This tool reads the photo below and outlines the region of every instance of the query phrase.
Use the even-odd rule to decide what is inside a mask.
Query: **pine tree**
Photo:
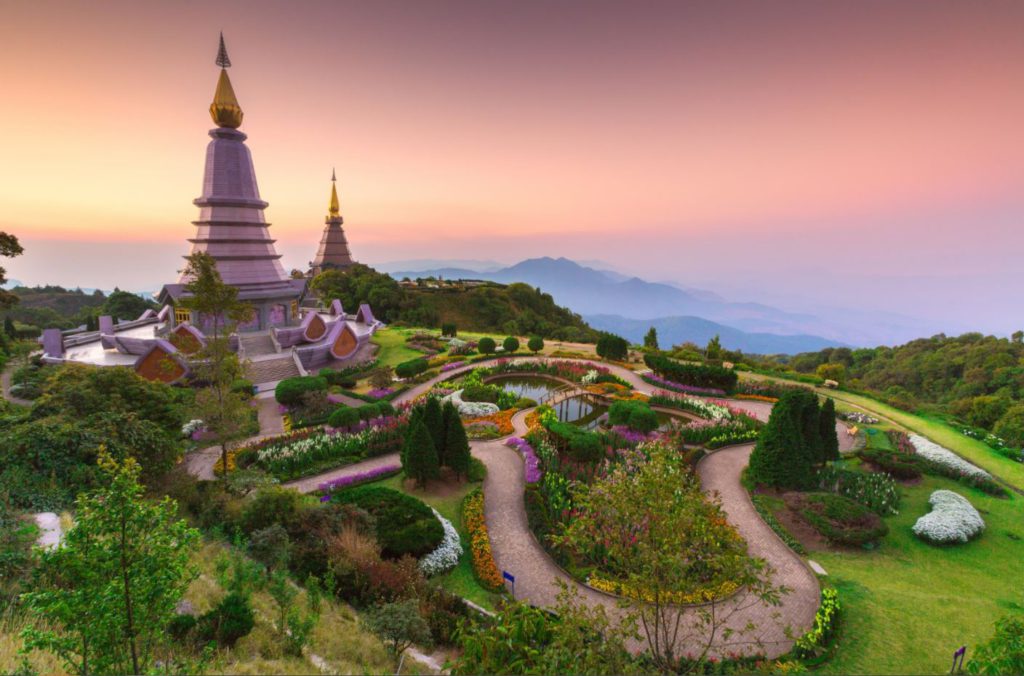
[[[785,394],[773,408],[771,415],[751,455],[749,463],[749,476],[755,483],[791,489],[803,489],[809,487],[813,480],[813,467],[820,438],[818,430],[818,408],[814,393],[794,391]],[[810,421],[813,409],[813,426]],[[809,442],[808,436],[813,437]]]
[[[446,401],[442,409],[443,429],[443,435],[444,443],[437,449],[441,466],[451,466],[451,454],[448,447],[449,434],[453,426],[461,426],[461,419],[456,406],[450,401]]]
[[[822,442],[820,431],[820,410],[817,395],[809,391],[800,392],[800,412],[799,425],[803,440],[803,453],[807,466],[824,463],[823,457]]]
[[[658,350],[659,347],[657,331],[655,327],[651,326],[646,334],[644,338],[644,347],[654,350]]]
[[[470,463],[470,448],[463,424],[456,413],[453,424],[447,428],[446,449],[447,465],[460,477],[467,476]]]
[[[408,430],[402,451],[403,467],[406,475],[415,480],[418,486],[423,487],[428,480],[439,478],[440,474],[438,455],[429,431],[423,421],[416,421]]]
[[[445,439],[443,415],[440,402],[437,397],[429,397],[423,409],[423,421],[427,428],[435,447],[438,451],[438,457],[442,455],[441,449],[443,448]]]
[[[821,408],[819,425],[820,430],[822,453],[823,461],[833,461],[840,459],[838,437],[836,432],[835,411],[834,401],[830,398],[826,398]]]

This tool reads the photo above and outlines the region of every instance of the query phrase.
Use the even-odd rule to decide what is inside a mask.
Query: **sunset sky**
[[[21,237],[27,254],[4,264],[12,278],[41,283],[150,290],[174,280],[192,233],[216,77],[217,33],[223,29],[261,191],[286,268],[305,266],[315,252],[326,209],[331,168],[336,167],[347,234],[356,259],[371,263],[414,258],[516,260],[545,255],[606,261],[621,271],[708,288],[736,300],[762,300],[793,309],[825,304],[885,310],[1004,334],[1024,325],[1021,268],[1024,227],[1024,3],[1018,2],[550,2],[185,2],[33,2],[0,2],[0,229]]]

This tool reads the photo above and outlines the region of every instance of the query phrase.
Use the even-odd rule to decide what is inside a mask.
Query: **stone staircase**
[[[263,333],[252,335],[240,335],[240,350],[243,357],[249,359],[262,356],[276,354],[276,350],[273,341],[268,333]]]
[[[258,385],[264,383],[276,382],[286,378],[297,377],[301,375],[291,355],[291,354],[278,358],[249,362],[246,368],[247,377],[253,383]]]

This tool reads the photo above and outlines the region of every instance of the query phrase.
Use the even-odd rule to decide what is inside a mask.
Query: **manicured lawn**
[[[424,356],[422,353],[405,346],[405,340],[407,336],[412,335],[416,331],[405,329],[386,328],[376,332],[370,341],[379,346],[377,357],[381,365],[393,367],[400,363],[413,359]]]
[[[998,499],[944,478],[926,477],[920,485],[904,489],[900,514],[886,519],[891,531],[876,551],[812,552],[808,556],[822,564],[829,574],[828,580],[839,589],[845,623],[836,656],[820,670],[826,673],[852,674],[948,673],[953,651],[966,644],[969,658],[975,646],[992,635],[994,619],[1012,609],[1020,610],[1024,601],[1020,583],[1021,562],[1024,557],[1024,498]],[[927,500],[931,492],[942,487],[964,495],[981,511],[987,527],[981,538],[963,545],[940,548],[919,541],[910,530],[915,521],[929,510]]]
[[[382,486],[407,493],[416,497],[436,509],[443,516],[454,524],[459,532],[465,551],[458,564],[453,570],[436,578],[446,590],[470,600],[488,610],[494,610],[496,601],[500,596],[483,588],[477,581],[472,569],[471,558],[468,548],[469,536],[463,527],[462,518],[462,500],[471,490],[479,485],[475,483],[465,483],[444,496],[417,489],[407,490],[403,487],[404,475],[400,474],[369,485]]]

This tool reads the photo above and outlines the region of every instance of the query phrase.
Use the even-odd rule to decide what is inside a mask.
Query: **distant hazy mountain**
[[[815,316],[787,312],[758,303],[730,303],[709,292],[692,290],[674,285],[647,282],[636,277],[629,277],[582,266],[568,259],[546,257],[527,260],[492,272],[453,267],[438,269],[410,269],[391,273],[394,277],[441,276],[449,279],[476,278],[508,283],[519,281],[535,286],[552,295],[557,303],[584,315],[608,314],[637,319],[650,319],[662,317],[694,316],[728,324],[744,321],[746,330],[785,333],[806,333],[816,320]]]
[[[414,259],[412,260],[393,261],[371,264],[374,269],[400,279],[404,276],[409,276],[404,271],[414,271],[410,276],[430,276],[418,271],[449,269],[457,269],[468,274],[474,274],[481,271],[495,271],[503,268],[502,264],[495,261],[486,261],[463,259]]]
[[[686,316],[668,317],[653,319],[631,319],[615,315],[584,315],[584,319],[594,328],[618,334],[635,343],[641,343],[649,328],[653,326],[657,331],[660,344],[663,348],[688,341],[703,345],[715,335],[719,336],[724,348],[758,354],[794,354],[802,352],[817,351],[827,347],[840,346],[837,342],[811,335],[780,335],[768,333],[751,333],[696,317]]]

